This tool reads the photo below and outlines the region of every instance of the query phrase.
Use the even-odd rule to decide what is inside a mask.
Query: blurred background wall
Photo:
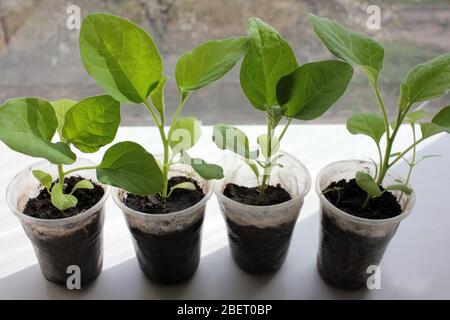
[[[80,7],[83,16],[90,12],[103,11],[123,16],[141,25],[154,37],[165,60],[165,73],[172,77],[166,91],[166,98],[169,110],[174,110],[178,101],[173,73],[177,58],[180,54],[209,39],[245,34],[247,17],[258,16],[276,28],[293,45],[300,63],[332,57],[313,34],[306,17],[309,12],[335,19],[353,29],[370,34],[381,42],[386,49],[384,68],[381,78],[381,86],[390,111],[394,112],[400,83],[411,66],[430,58],[450,51],[450,1],[427,0],[423,1],[392,0],[388,1],[328,0],[130,0],[82,0],[76,1],[54,0],[0,0],[0,103],[9,98],[20,96],[38,96],[48,99],[68,98],[77,99],[102,92],[83,69],[78,53],[78,30],[70,30],[66,27],[67,7],[74,4]],[[249,105],[239,86],[239,66],[235,68],[225,79],[191,95],[184,112],[196,116],[206,124],[221,122],[237,124],[255,124],[264,122],[264,116]],[[366,110],[378,111],[378,106],[365,78],[358,72],[346,94],[324,117],[314,123],[343,123],[352,112]],[[129,105],[122,108],[123,125],[132,126],[150,124],[142,106]],[[378,4],[381,9],[381,30],[368,30],[366,26],[368,4]],[[450,103],[450,94],[431,104],[430,109]]]

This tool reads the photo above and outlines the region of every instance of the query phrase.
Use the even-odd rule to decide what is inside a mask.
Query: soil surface
[[[337,182],[332,182],[328,187],[323,190],[325,196],[334,206],[347,213],[358,217],[372,219],[385,219],[394,217],[400,215],[402,211],[401,207],[396,198],[390,191],[384,192],[382,196],[371,199],[367,207],[363,209],[362,206],[367,197],[367,193],[358,186],[355,179],[347,181],[343,179]],[[331,190],[337,188],[340,190]]]
[[[32,217],[43,219],[60,219],[70,217],[82,213],[97,204],[104,195],[104,189],[99,185],[91,181],[94,185],[94,189],[78,189],[73,194],[78,200],[77,205],[62,212],[51,204],[51,197],[47,190],[44,188],[40,191],[37,197],[29,199],[24,209],[23,213]],[[70,193],[76,183],[85,179],[79,176],[73,176],[69,177],[66,177],[64,181],[64,193]],[[59,181],[57,179],[52,185],[52,186]]]
[[[184,182],[190,182],[194,184],[197,190],[175,189],[166,201],[165,206],[163,200],[159,194],[146,196],[142,196],[128,193],[124,202],[127,207],[137,211],[152,214],[161,214],[174,212],[186,209],[191,207],[200,201],[205,195],[202,189],[198,186],[197,182],[193,179],[182,176],[177,176],[169,179],[168,185],[169,189],[178,184]]]
[[[250,187],[252,188],[237,185],[233,183],[228,183],[225,188],[223,192],[224,195],[229,198],[240,203],[248,205],[263,206],[273,205],[285,202],[292,199],[290,195],[279,183],[275,186],[270,185],[266,187],[264,194],[264,198],[261,203],[259,198],[260,194],[259,187]]]

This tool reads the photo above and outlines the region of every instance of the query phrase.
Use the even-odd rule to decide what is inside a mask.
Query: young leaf
[[[309,19],[316,34],[327,48],[337,57],[351,64],[356,65],[362,69],[373,85],[377,84],[379,74],[382,70],[384,57],[384,49],[380,44],[366,35],[354,32],[346,28],[338,23],[328,19],[309,14]]]
[[[240,71],[240,81],[243,92],[254,107],[260,110],[264,111],[268,108],[278,104],[276,97],[276,86],[279,79],[283,76],[291,72],[297,67],[297,63],[295,55],[292,49],[286,40],[284,40],[278,32],[258,18],[250,18],[248,21],[248,30],[249,46],[248,51],[243,60]]]
[[[51,203],[57,208],[61,211],[63,211],[76,206],[78,202],[77,198],[70,194],[64,194],[62,188],[63,187],[59,184],[55,184],[52,189],[51,192]]]
[[[408,87],[408,101],[410,104],[429,100],[440,97],[442,95],[448,90],[450,89],[450,53],[448,53],[425,62],[414,67],[408,74],[404,82]]]
[[[200,45],[193,50],[185,53],[180,57],[176,65],[175,72],[176,79],[180,92],[186,92],[199,89],[219,79],[232,69],[234,65],[238,62],[247,51],[247,37],[231,37],[225,39],[208,41]]]
[[[425,139],[440,133],[444,131],[445,130],[441,127],[433,123],[420,123],[420,126],[422,135],[422,139]]]
[[[206,180],[221,179],[224,177],[223,170],[219,165],[213,164],[208,163],[203,160],[199,158],[192,158],[192,162],[191,166],[202,178]]]
[[[213,140],[219,149],[224,150],[229,150],[247,159],[256,158],[256,155],[250,151],[249,145],[249,141],[247,137],[244,132],[237,128],[233,127],[223,124],[219,124],[214,126],[213,131]]]
[[[257,165],[252,161],[247,159],[244,159],[245,162],[250,168],[255,175],[257,179],[258,179],[260,175],[259,172]]]
[[[260,147],[261,152],[264,157],[269,157],[268,152],[268,143],[267,134],[265,134],[258,136],[257,141],[257,142]],[[271,142],[271,156],[277,153],[279,149],[280,145],[279,139],[275,136],[273,136]]]
[[[278,103],[286,110],[284,115],[303,120],[311,120],[320,116],[328,110],[345,92],[353,74],[352,66],[342,61],[335,61],[331,60],[304,64],[296,69],[291,73],[281,78],[277,85],[277,95]]]
[[[410,112],[405,116],[405,120],[410,123],[412,124],[418,122],[416,121],[420,120],[429,115],[429,113],[422,109],[417,110],[412,112]]]
[[[173,149],[175,153],[188,150],[197,143],[201,135],[201,126],[199,121],[195,118],[191,117],[185,118],[179,118],[175,124],[174,129],[171,136],[171,141],[169,141],[169,146]]]
[[[73,188],[70,194],[73,194],[76,190],[81,189],[94,189],[94,186],[91,181],[87,180],[82,180],[78,182],[77,182]]]
[[[69,142],[73,144],[80,150],[86,153],[90,153],[95,152],[103,146],[113,141],[119,126],[120,120],[120,103],[107,95],[100,95],[86,98],[80,101],[70,108],[66,114],[65,121],[62,133],[64,138]]]
[[[153,156],[137,143],[125,141],[115,144],[106,151],[101,162],[97,167],[97,176],[100,182],[121,188],[133,194],[144,195],[154,194],[162,191],[163,187],[163,176],[158,164]]]
[[[358,186],[362,189],[367,192],[370,197],[377,197],[381,196],[382,192],[379,187],[375,182],[372,177],[368,174],[363,172],[357,172],[356,177],[356,182]]]
[[[196,186],[191,182],[182,182],[170,188],[170,191],[168,196],[170,196],[174,190],[179,189],[192,190],[196,190]]]
[[[83,65],[92,78],[109,94],[118,101],[139,103],[143,102],[157,85],[160,80],[162,72],[162,61],[157,48],[152,39],[144,30],[137,25],[123,18],[108,14],[97,13],[87,15],[83,20],[80,32],[80,52]]]
[[[60,99],[58,100],[52,101],[50,102],[54,109],[57,119],[58,122],[57,131],[61,139],[63,139],[62,130],[64,126],[65,118],[67,112],[71,107],[77,103],[76,101],[68,99]]]
[[[411,195],[413,191],[412,189],[403,184],[395,184],[397,185],[393,185],[386,187],[386,190],[392,191],[397,190],[402,192],[408,195]]]
[[[52,143],[51,140],[55,133],[58,124],[56,116],[52,106],[49,102],[38,98],[20,98],[8,100],[0,107],[0,139],[9,147],[13,150],[34,157],[44,158],[55,164],[71,164],[75,161],[76,156],[65,143]]]
[[[384,121],[381,117],[374,113],[357,113],[348,118],[347,123],[347,129],[350,133],[355,134],[362,134],[371,137],[378,145],[382,137],[385,132],[385,126]]]
[[[49,174],[43,171],[39,170],[33,170],[32,173],[35,178],[49,191],[50,191],[53,180],[52,176]]]
[[[164,104],[165,106],[164,97],[164,89],[167,82],[169,78],[165,76],[163,76],[160,80],[157,87],[151,92],[150,96],[153,106],[157,109],[159,113],[164,114]]]
[[[440,127],[445,131],[450,134],[450,106],[447,106],[441,110],[433,117],[432,122],[434,124]]]

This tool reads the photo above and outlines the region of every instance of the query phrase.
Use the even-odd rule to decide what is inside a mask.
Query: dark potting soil
[[[290,243],[292,233],[295,225],[295,221],[274,227],[259,228],[255,226],[246,226],[238,224],[227,218],[227,224],[229,241],[233,257],[237,264],[245,271],[251,273],[258,273],[272,271],[278,269],[282,264],[286,257]],[[273,186],[270,185],[266,188],[263,201],[259,202],[260,191],[258,187],[249,188],[230,183],[225,186],[223,194],[234,201],[249,205],[264,206],[273,205],[285,202],[292,198],[287,191],[279,185]]]
[[[227,224],[229,241],[233,257],[237,264],[245,271],[251,273],[259,273],[277,270],[281,267],[287,255],[290,244],[292,233],[295,226],[295,220],[291,223],[286,223],[276,227],[259,228],[254,226],[246,226],[240,225],[227,218]]]
[[[127,207],[137,211],[152,214],[159,214],[175,212],[191,207],[200,201],[205,195],[194,179],[189,178],[182,176],[176,176],[169,179],[168,185],[169,189],[178,184],[184,182],[190,182],[194,184],[196,188],[195,190],[175,189],[167,200],[165,204],[164,204],[163,200],[159,194],[147,196],[143,196],[132,194],[127,194],[124,202]]]
[[[379,197],[371,199],[367,207],[363,209],[362,207],[367,197],[367,193],[358,186],[355,179],[347,180],[343,179],[337,182],[332,182],[328,187],[323,190],[325,196],[334,206],[347,213],[358,217],[370,219],[385,219],[394,217],[402,213],[402,209],[395,196],[389,191],[385,192]],[[336,188],[340,190],[331,190]],[[328,190],[332,191],[324,192]]]
[[[259,198],[260,192],[259,187],[250,187],[252,188],[237,185],[233,183],[228,183],[225,188],[223,192],[224,195],[229,198],[240,203],[248,205],[264,206],[273,205],[285,202],[291,199],[290,195],[279,183],[275,186],[267,186],[264,193],[264,197],[262,203]]]
[[[42,219],[61,219],[77,215],[89,209],[99,202],[104,194],[104,190],[100,185],[93,183],[95,189],[77,189],[73,194],[78,200],[77,205],[62,212],[51,204],[51,196],[45,188],[41,190],[37,196],[28,200],[25,206],[23,213],[29,216]],[[70,193],[77,182],[85,179],[79,176],[72,176],[70,177],[66,177],[64,181],[64,193]],[[52,186],[59,181],[53,182]]]
[[[200,259],[201,235],[203,217],[191,225],[184,229],[159,235],[146,233],[137,228],[130,228],[133,237],[136,253],[140,268],[147,277],[152,280],[161,283],[171,283],[180,282],[188,279],[194,274],[198,267]]]
[[[332,285],[342,289],[351,290],[367,287],[367,279],[373,274],[373,270],[368,270],[368,266],[378,266],[391,239],[394,235],[397,229],[395,228],[389,233],[383,236],[377,237],[366,237],[350,231],[342,229],[334,220],[328,216],[324,207],[321,218],[320,243],[317,258],[317,268],[323,280]]]

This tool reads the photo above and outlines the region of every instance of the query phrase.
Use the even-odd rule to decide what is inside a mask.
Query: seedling
[[[171,192],[168,188],[168,176],[171,165],[177,162],[189,164],[204,179],[219,179],[223,177],[222,168],[198,158],[191,158],[186,151],[196,144],[200,136],[200,122],[194,118],[179,118],[189,95],[194,91],[204,87],[225,75],[247,51],[247,39],[243,37],[235,37],[205,42],[191,51],[184,53],[178,60],[174,71],[180,97],[180,101],[167,132],[165,128],[166,112],[164,94],[164,88],[169,78],[163,75],[163,62],[154,41],[142,28],[127,20],[117,16],[106,14],[89,14],[83,21],[80,33],[80,47],[81,57],[85,68],[92,78],[110,95],[121,102],[144,104],[158,129],[163,147],[163,163],[154,163],[147,169],[153,174],[152,187],[145,193],[137,193],[142,195],[159,193],[165,202]],[[172,188],[180,188],[189,189],[193,187],[192,183],[183,183]]]
[[[381,109],[381,116],[375,113],[358,113],[351,116],[347,122],[347,128],[351,134],[362,134],[371,137],[376,144],[378,155],[378,164],[375,162],[375,174],[371,175],[361,172],[356,173],[356,181],[359,187],[366,191],[368,196],[363,206],[367,206],[371,199],[381,196],[387,190],[398,190],[408,195],[413,192],[408,185],[411,177],[412,169],[424,159],[416,161],[416,147],[425,140],[442,132],[450,133],[450,106],[445,107],[434,116],[431,121],[425,121],[429,113],[421,109],[413,111],[413,105],[441,97],[450,87],[450,52],[420,64],[411,69],[401,85],[396,118],[392,122],[388,117],[386,107],[379,90],[378,79],[383,66],[384,48],[376,41],[365,35],[351,31],[338,23],[328,19],[310,15],[309,18],[314,30],[325,46],[338,58],[360,68],[367,78],[375,94]],[[407,177],[404,181],[398,179],[397,184],[388,186],[383,188],[383,182],[389,169],[407,155],[411,151],[413,152],[412,159],[408,164],[410,168]],[[408,123],[412,130],[413,141],[411,145],[401,152],[394,151],[393,146],[400,128],[403,123]],[[380,143],[384,135],[386,144],[383,151]],[[417,126],[421,132],[421,138],[417,138]]]
[[[20,98],[7,100],[0,108],[0,139],[13,150],[34,157],[43,158],[58,166],[58,180],[54,183],[53,178],[49,173],[39,170],[35,170],[31,173],[50,192],[52,205],[62,211],[76,206],[78,201],[73,194],[78,189],[92,189],[94,185],[88,180],[81,180],[67,194],[64,184],[65,177],[72,173],[83,170],[96,169],[98,180],[104,183],[120,186],[125,189],[140,192],[145,192],[147,183],[152,181],[150,177],[140,173],[138,169],[145,167],[148,161],[154,161],[152,156],[141,147],[133,142],[121,142],[109,148],[106,152],[101,163],[95,166],[79,167],[65,170],[63,166],[75,163],[77,157],[71,149],[72,146],[85,153],[92,153],[97,151],[102,147],[112,142],[116,134],[120,121],[120,103],[107,95],[101,95],[86,98],[78,102],[72,100],[64,99],[51,102],[38,98]],[[57,131],[60,140],[55,143],[51,141]]]
[[[222,124],[214,126],[213,139],[218,147],[223,150],[227,149],[239,155],[251,169],[255,176],[258,183],[260,202],[264,199],[265,190],[269,183],[272,170],[275,166],[280,165],[278,160],[284,155],[279,150],[280,143],[293,119],[306,120],[312,120],[321,116],[343,95],[353,74],[353,70],[350,64],[340,61],[320,61],[298,65],[294,52],[288,42],[273,28],[258,18],[250,18],[248,22],[248,35],[249,49],[243,60],[240,71],[240,82],[242,90],[253,107],[265,113],[266,119],[267,133],[259,136],[257,140],[259,149],[251,152],[247,136],[240,129]],[[279,136],[275,135],[276,128],[285,117],[286,122]]]

